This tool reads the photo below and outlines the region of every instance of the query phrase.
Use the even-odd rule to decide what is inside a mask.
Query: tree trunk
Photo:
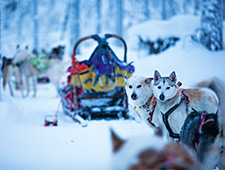
[[[121,36],[122,38],[123,32],[123,0],[115,0],[117,1],[116,4],[118,5],[116,9],[116,16],[117,14],[116,23],[116,31],[117,35]]]
[[[33,3],[33,19],[34,27],[33,34],[34,38],[34,42],[33,46],[34,45],[33,49],[36,49],[38,52],[39,48],[39,42],[38,35],[39,37],[39,32],[38,25],[39,27],[38,20],[38,0],[34,0]]]
[[[197,16],[200,8],[200,0],[195,0],[194,3],[194,15]]]
[[[96,4],[97,16],[97,33],[100,33],[101,31],[101,19],[102,21],[101,14],[101,5],[102,1],[100,0],[96,0]]]
[[[3,10],[2,6],[2,4],[3,6],[2,1],[0,1],[0,68],[2,68],[2,57],[3,59],[2,52],[2,8]],[[1,100],[1,88],[2,88],[1,86],[2,82],[1,84],[2,73],[2,69],[0,69],[0,102]]]
[[[222,2],[222,6],[223,16],[223,20],[225,20],[225,2],[223,0]]]
[[[80,13],[80,0],[71,0],[70,3],[71,1],[70,15],[71,19],[70,17],[70,50],[72,53],[73,49],[73,48],[76,42],[79,40],[80,36],[80,15],[79,17]],[[78,51],[77,51],[78,53],[80,52]]]
[[[167,0],[162,0],[162,11],[161,12],[162,20],[166,20],[167,18],[167,5],[166,4]]]
[[[207,0],[203,0],[203,4],[201,20],[201,24],[202,30],[200,40],[203,45],[207,48],[212,51],[216,51],[224,49],[223,48],[222,27],[222,20],[223,22],[222,15],[222,1],[224,0],[213,0],[215,1]]]
[[[68,2],[66,7],[64,20],[63,23],[62,27],[61,38],[59,39],[64,40],[65,32],[66,32],[69,19],[69,17],[70,11],[69,13],[70,9],[70,3]]]
[[[144,8],[143,6],[145,20],[149,20],[150,18],[149,4],[149,0],[144,0],[144,4],[143,2],[144,6]]]

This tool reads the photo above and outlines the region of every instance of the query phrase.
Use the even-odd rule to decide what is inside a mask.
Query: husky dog
[[[51,53],[49,55],[49,59],[54,59],[63,60],[64,50],[65,52],[65,46],[60,45],[52,49]]]
[[[110,165],[109,169],[114,170],[131,170],[158,169],[189,170],[201,170],[196,160],[180,145],[176,143],[167,143],[162,137],[151,134],[146,134],[142,136],[135,136],[132,138],[126,140],[122,139],[112,131],[111,132],[112,141],[113,147],[113,154],[109,165]]]
[[[179,138],[179,134],[182,126],[188,114],[194,110],[199,111],[203,111],[209,113],[216,113],[218,106],[218,100],[216,95],[214,91],[208,88],[183,89],[180,89],[178,83],[177,85],[177,80],[175,72],[172,72],[169,77],[161,77],[160,73],[156,69],[154,76],[153,92],[155,97],[158,98],[156,102],[161,114],[161,119],[160,121],[164,123],[164,131],[165,129],[169,132],[169,136],[173,138]]]
[[[182,128],[180,140],[182,144],[190,150],[190,147],[197,156],[204,170],[212,170],[217,164],[220,170],[225,170],[225,102],[224,104],[225,98],[225,83],[221,80],[217,78],[213,78],[209,86],[209,87],[215,91],[218,96],[219,100],[219,108],[217,114],[213,113],[199,112],[193,112],[189,115],[185,121],[184,125]]]
[[[20,86],[22,86],[23,82],[22,81],[21,71],[18,65],[15,65],[12,63],[13,59],[9,59],[5,57],[3,57],[2,71],[3,77],[3,89],[5,89],[7,83],[9,86],[9,88],[11,96],[14,96],[12,85],[10,79],[12,76],[16,76],[15,77],[17,88],[21,89]],[[22,94],[22,91],[21,92]]]
[[[153,101],[153,93],[151,85],[152,83],[153,78],[147,78],[135,75],[128,78],[127,76],[125,79],[126,84],[125,87],[126,93],[133,106],[134,109],[137,110],[141,117],[150,127],[154,127],[155,125],[152,123],[150,122],[158,122],[160,121],[156,119],[158,118],[154,116],[153,117],[154,120],[149,121],[148,117],[149,118],[150,117],[149,112],[150,114],[152,107],[151,105]],[[152,110],[152,111],[157,112],[158,108],[157,107]],[[161,125],[157,124],[156,124],[157,127]]]
[[[25,97],[25,95],[23,93],[23,85],[25,85],[27,90],[27,92],[26,96],[28,96],[30,91],[30,83],[29,81],[31,77],[33,83],[34,97],[36,96],[36,71],[33,66],[31,62],[32,54],[27,51],[28,47],[25,48],[27,49],[21,50],[18,48],[16,53],[13,59],[8,59],[10,60],[5,59],[5,64],[3,67],[3,87],[5,87],[5,84],[10,82],[9,81],[10,77],[14,75],[16,79],[16,81],[19,86],[18,88],[20,89],[23,97]],[[10,92],[13,97],[13,95],[12,88],[10,86]],[[23,79],[25,79],[25,84],[23,83]]]
[[[34,68],[31,62],[31,58],[33,57],[32,53],[28,52],[28,46],[25,47],[27,48],[18,51],[15,56],[13,60],[13,64],[19,65],[20,69],[21,69],[22,75],[25,79],[25,83],[27,91],[26,97],[27,96],[28,96],[30,92],[30,79],[32,82],[33,88],[34,94],[33,92],[33,97],[37,96],[36,95],[36,87],[37,77],[36,77],[38,73],[37,72]]]
[[[45,74],[50,80],[55,87],[57,92],[57,96],[58,94],[58,92],[60,88],[61,83],[61,79],[63,75],[64,74],[65,74],[66,67],[68,64],[69,63],[62,61],[64,60],[55,59],[51,59],[49,62],[49,66],[45,72]]]

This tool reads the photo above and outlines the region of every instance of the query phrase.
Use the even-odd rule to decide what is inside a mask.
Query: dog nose
[[[132,99],[135,100],[137,99],[137,96],[134,92],[131,96]]]
[[[163,101],[165,98],[166,97],[162,94],[158,97],[161,98],[159,99]]]

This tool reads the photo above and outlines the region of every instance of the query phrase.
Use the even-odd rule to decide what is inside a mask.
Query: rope
[[[57,108],[55,115],[51,115],[51,116],[55,116],[54,120],[51,122],[50,122],[46,120],[45,121],[44,127],[45,125],[45,127],[50,126],[57,126],[58,119],[58,115],[60,107],[62,100],[62,94],[60,97],[60,101]]]

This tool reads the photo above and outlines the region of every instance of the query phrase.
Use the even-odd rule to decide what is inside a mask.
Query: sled
[[[125,42],[120,36],[116,35],[108,34],[104,34],[106,35],[102,38],[97,35],[93,35],[85,37],[81,39],[75,44],[72,57],[72,66],[67,70],[70,74],[68,77],[67,84],[64,88],[59,91],[62,97],[62,104],[64,113],[84,125],[86,120],[99,119],[108,119],[129,118],[128,111],[128,100],[126,95],[124,85],[125,87],[125,76],[129,77],[133,74],[134,70],[134,66],[130,62],[128,65],[126,55],[127,51],[127,47]],[[76,53],[78,45],[82,42],[89,39],[92,39],[98,42],[98,45],[95,49],[88,60],[80,61],[76,61]],[[120,60],[109,46],[107,39],[112,37],[118,39],[123,42],[124,48],[124,57],[123,61]]]

